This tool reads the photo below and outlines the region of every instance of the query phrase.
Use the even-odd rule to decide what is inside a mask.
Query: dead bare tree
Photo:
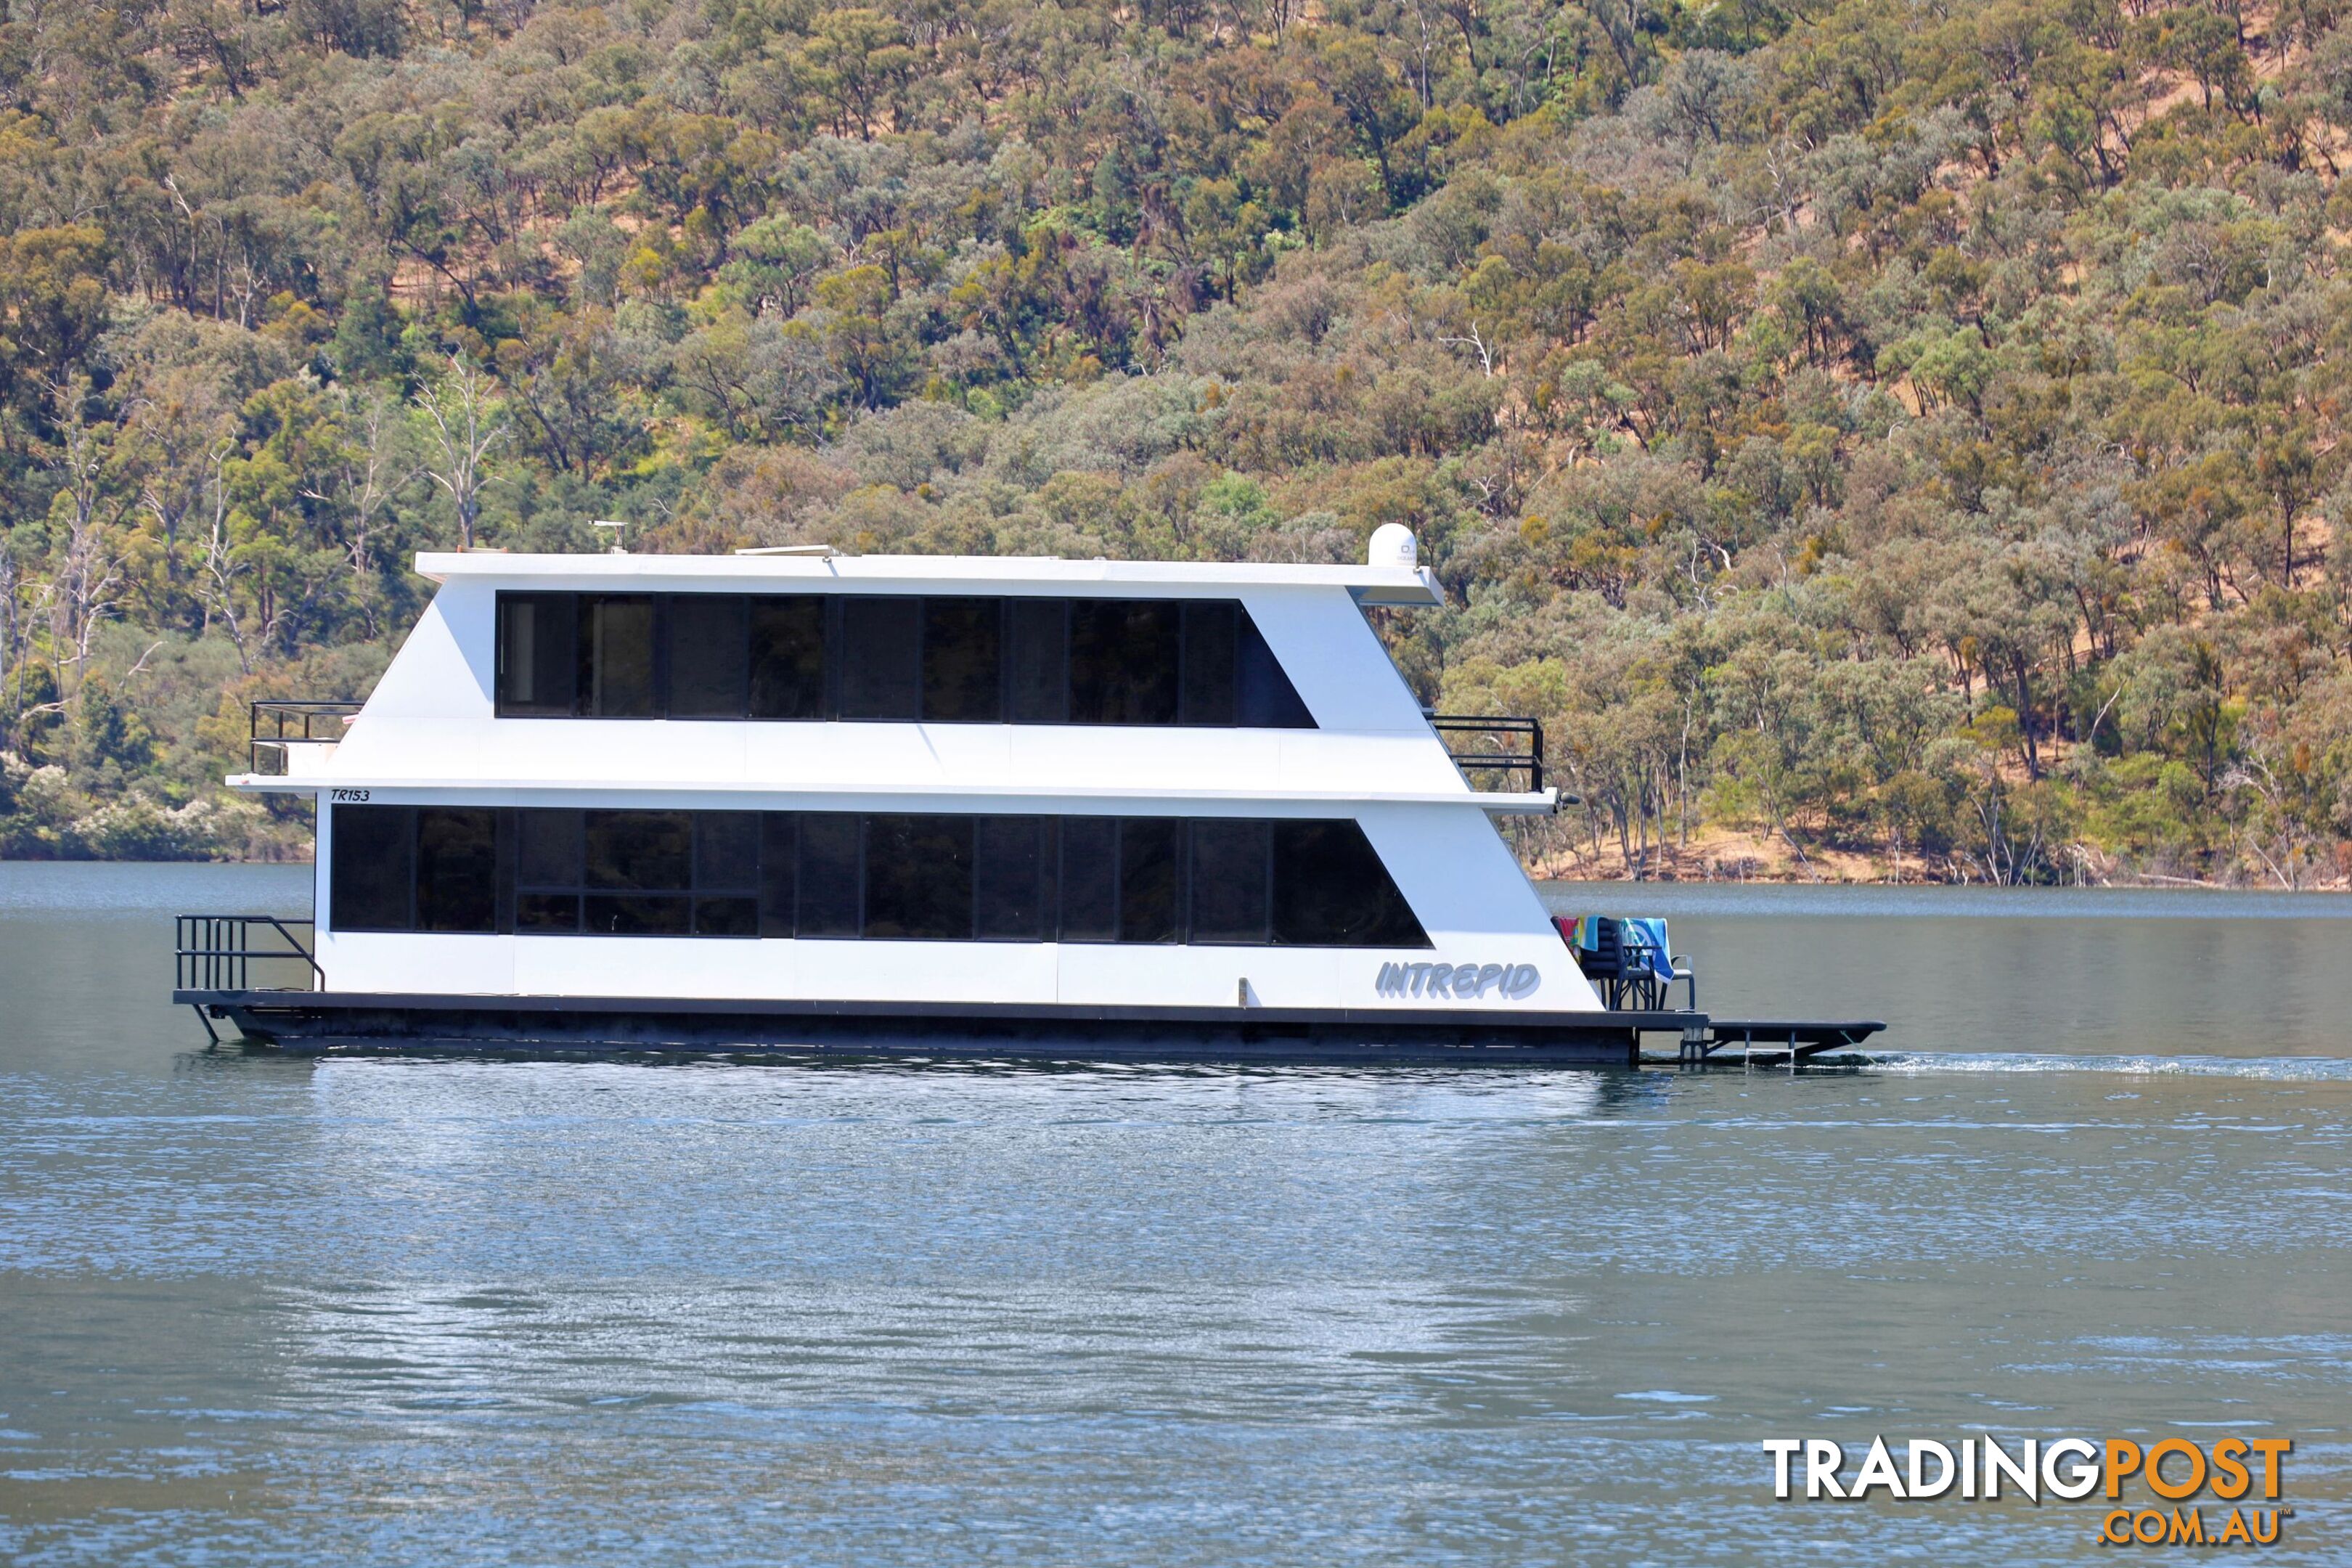
[[[450,496],[457,514],[460,548],[471,549],[488,456],[508,435],[502,406],[491,399],[491,380],[460,354],[451,354],[448,372],[428,392],[419,394],[415,404],[423,416],[436,450],[424,468],[424,473]]]
[[[208,479],[209,526],[204,547],[203,567],[205,582],[201,592],[207,630],[215,615],[228,632],[244,673],[251,676],[253,669],[247,632],[236,603],[235,581],[244,568],[235,558],[235,543],[228,526],[229,508],[221,469],[234,447],[225,442],[211,454],[211,472]]]
[[[1466,335],[1456,336],[1440,335],[1439,342],[1447,347],[1469,347],[1475,350],[1480,361],[1485,376],[1490,378],[1496,374],[1495,349],[1497,345],[1488,343],[1484,338],[1477,324],[1474,320]]]
[[[0,688],[5,688],[14,674],[16,697],[9,706],[9,722],[0,730],[0,753],[16,751],[15,717],[23,708],[26,618],[20,612],[21,574],[13,555],[0,548]]]
[[[70,695],[65,675],[70,666],[77,686],[88,661],[95,629],[117,605],[125,575],[101,511],[105,499],[102,474],[106,459],[101,436],[80,416],[79,396],[63,400],[72,411],[59,431],[60,454],[54,466],[64,482],[60,493],[67,502],[67,542],[53,579],[50,610],[52,651],[71,649],[58,660],[61,699]]]
[[[306,488],[305,497],[343,510],[349,521],[342,545],[357,586],[356,595],[371,637],[380,634],[376,615],[374,539],[394,497],[425,470],[404,453],[390,399],[380,393],[356,400],[347,387],[341,391],[341,413],[349,429],[334,468],[333,493]]]

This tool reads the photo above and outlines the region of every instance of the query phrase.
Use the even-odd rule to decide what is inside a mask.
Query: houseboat
[[[1663,984],[1599,992],[1496,830],[1496,817],[1556,809],[1531,722],[1427,714],[1391,664],[1368,614],[1442,602],[1408,531],[1386,527],[1362,567],[849,555],[821,547],[727,555],[421,553],[415,567],[438,591],[364,704],[257,704],[255,764],[230,785],[316,803],[314,920],[183,916],[177,1000],[257,1041],[289,1048],[698,1049],[1185,1059],[1633,1062],[1643,1030],[1705,1031],[1705,1016],[1666,1006]]]

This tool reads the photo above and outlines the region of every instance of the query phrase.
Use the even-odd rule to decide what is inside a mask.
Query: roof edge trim
[[[848,589],[953,584],[970,589],[1024,587],[1046,590],[1086,588],[1139,595],[1184,589],[1227,593],[1248,588],[1308,587],[1348,590],[1365,605],[1435,605],[1444,601],[1435,575],[1425,567],[1276,563],[1087,560],[1038,557],[879,555],[827,557],[814,555],[513,554],[491,551],[419,552],[414,563],[417,574],[442,585],[457,579],[529,583],[557,579],[583,584],[624,582],[651,589],[667,584],[785,584]]]

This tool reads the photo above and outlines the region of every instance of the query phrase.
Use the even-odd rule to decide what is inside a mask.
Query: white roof
[[[769,554],[707,555],[618,553],[529,554],[478,551],[419,552],[415,564],[418,574],[437,584],[457,579],[514,581],[551,588],[706,588],[714,586],[919,592],[957,588],[981,591],[1190,596],[1268,587],[1345,588],[1361,604],[1434,606],[1444,601],[1435,575],[1427,569],[1399,566],[1143,562],[996,556]]]

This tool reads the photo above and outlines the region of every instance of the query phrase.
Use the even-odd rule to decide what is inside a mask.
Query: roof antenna
[[[608,552],[614,554],[628,554],[623,544],[623,531],[629,524],[628,521],[595,520],[590,525],[598,530],[612,530],[614,542]]]
[[[1402,523],[1391,522],[1381,525],[1373,531],[1369,542],[1366,564],[1376,567],[1399,567],[1411,570],[1417,566],[1417,544],[1412,531]]]

